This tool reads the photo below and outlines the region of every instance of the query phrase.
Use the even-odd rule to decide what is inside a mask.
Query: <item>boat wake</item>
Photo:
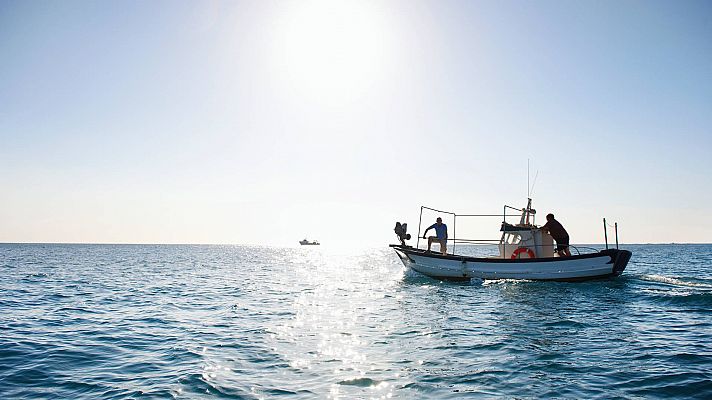
[[[629,277],[645,281],[670,285],[680,287],[684,287],[702,289],[706,289],[712,291],[712,283],[696,282],[679,278],[672,277],[654,274],[642,274],[638,275],[633,275]]]
[[[513,284],[517,284],[529,282],[537,282],[533,280],[523,279],[495,279],[497,280],[489,279],[485,279],[487,280],[482,280],[482,285],[485,286],[494,285]]]
[[[680,307],[679,310],[709,310],[712,305],[712,284],[709,280],[701,281],[695,281],[695,278],[682,278],[653,274],[632,275],[628,278],[639,281],[643,286],[641,294],[647,298],[658,304],[665,304]]]

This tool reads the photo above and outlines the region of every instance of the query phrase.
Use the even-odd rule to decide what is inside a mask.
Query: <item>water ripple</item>
[[[453,398],[472,397],[539,398],[712,398],[712,246],[632,246],[634,256],[626,273],[618,279],[578,283],[559,283],[503,280],[499,281],[439,282],[405,269],[390,249],[349,250],[189,245],[0,245],[0,398],[229,398],[238,399],[295,398]]]

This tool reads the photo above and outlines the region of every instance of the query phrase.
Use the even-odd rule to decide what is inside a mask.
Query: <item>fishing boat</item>
[[[320,245],[319,241],[315,240],[314,241],[310,241],[305,238],[306,239],[302,239],[304,240],[299,241],[300,245]]]
[[[527,206],[522,209],[504,205],[503,214],[457,214],[422,206],[417,243],[415,248],[405,243],[412,237],[407,232],[407,224],[396,223],[395,231],[401,243],[390,245],[406,267],[433,278],[452,280],[465,280],[474,278],[487,279],[514,279],[537,280],[572,281],[605,278],[621,275],[632,255],[631,251],[618,249],[617,222],[615,226],[615,249],[608,246],[607,224],[604,218],[605,249],[601,250],[579,246],[570,246],[576,254],[569,256],[560,256],[555,252],[553,238],[533,222],[537,211],[531,208],[531,199],[528,199]],[[453,239],[446,239],[453,244],[452,253],[438,253],[419,248],[423,209],[453,215]],[[499,240],[456,239],[454,228],[458,217],[501,217],[503,221],[500,230],[502,234]],[[457,253],[457,244],[489,244],[497,246],[498,254],[488,257],[478,257]],[[511,216],[520,215],[519,223],[514,224],[507,223],[507,211]],[[518,213],[513,215],[512,210]],[[579,250],[589,251],[583,253]]]

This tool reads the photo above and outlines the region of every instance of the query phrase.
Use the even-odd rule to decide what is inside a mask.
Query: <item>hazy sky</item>
[[[394,221],[406,221],[416,231],[420,204],[463,213],[499,213],[504,203],[523,207],[527,193],[527,159],[531,159],[534,205],[542,215],[552,211],[567,228],[574,243],[603,242],[601,217],[619,222],[622,242],[712,242],[712,155],[712,3],[708,1],[240,1],[128,1],[0,1],[0,242],[236,243],[294,245],[306,236],[330,243],[360,242],[379,246],[392,242]],[[481,239],[498,238],[498,217],[467,224],[458,220],[458,236]],[[437,215],[425,214],[429,225]]]

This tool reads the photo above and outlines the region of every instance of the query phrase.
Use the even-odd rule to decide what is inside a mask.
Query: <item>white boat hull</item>
[[[438,253],[432,253],[406,246],[391,245],[405,265],[422,274],[439,279],[469,279],[473,278],[488,279],[562,280],[582,280],[618,276],[623,272],[631,255],[631,251],[613,249],[601,251],[597,253],[565,257],[522,259],[481,258],[455,255],[442,255]]]

